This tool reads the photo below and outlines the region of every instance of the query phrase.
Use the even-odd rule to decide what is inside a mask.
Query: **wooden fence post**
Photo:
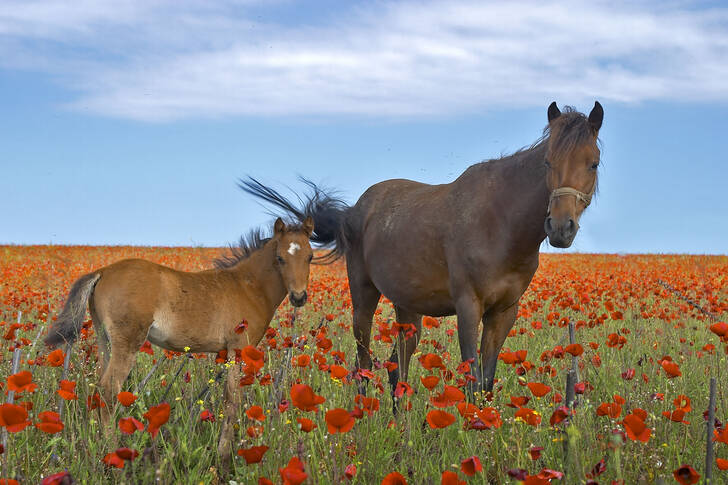
[[[705,484],[707,485],[712,484],[712,476],[714,457],[713,440],[712,442],[714,428],[715,418],[716,383],[716,378],[712,377],[710,380],[710,388],[709,403],[707,427],[706,448],[705,475]]]

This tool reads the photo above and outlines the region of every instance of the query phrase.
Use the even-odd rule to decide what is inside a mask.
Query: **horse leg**
[[[242,394],[239,382],[241,375],[240,364],[236,363],[229,367],[224,393],[224,419],[222,425],[221,433],[218,445],[218,453],[220,457],[221,465],[221,471],[225,474],[229,473],[232,457],[232,446],[234,435],[234,427],[242,399]],[[235,351],[233,347],[228,347],[228,356],[235,357]]]
[[[406,383],[408,380],[408,372],[410,360],[419,340],[421,332],[421,324],[422,316],[417,313],[408,311],[400,307],[395,305],[396,321],[401,324],[413,324],[415,328],[414,335],[408,338],[406,337],[407,330],[398,332],[397,340],[391,356],[389,360],[397,364],[397,369],[389,373],[389,381],[393,392],[396,387],[400,379]]]
[[[132,335],[125,335],[117,324],[112,323],[105,328],[110,329],[111,347],[111,358],[99,383],[101,394],[105,407],[100,408],[102,425],[108,426],[116,401],[116,396],[121,390],[122,386],[135,362],[138,350],[144,342],[147,333]],[[124,328],[132,329],[135,327],[130,325]]]
[[[483,316],[483,328],[480,351],[481,359],[480,366],[481,366],[483,378],[482,389],[486,392],[491,392],[494,385],[494,378],[497,365],[498,356],[505,340],[514,324],[516,319],[518,304],[517,302],[510,307],[497,314]]]
[[[471,374],[475,378],[475,382],[469,381],[467,388],[469,394],[472,400],[475,391],[480,389],[482,385],[482,375],[480,367],[478,366],[477,341],[478,326],[483,313],[481,302],[473,295],[465,295],[458,298],[455,305],[456,309],[458,330],[458,336],[461,353],[462,362],[471,361]]]
[[[95,332],[96,333],[98,354],[97,368],[97,372],[99,380],[102,378],[108,365],[110,357],[110,341],[104,325],[93,304],[93,294],[89,300],[89,307]]]
[[[380,292],[368,278],[361,269],[363,265],[352,260],[347,262],[347,268],[353,311],[353,331],[357,347],[356,368],[370,370],[372,366],[370,351],[371,330],[373,316],[381,296]],[[359,392],[366,395],[366,381],[361,382]]]

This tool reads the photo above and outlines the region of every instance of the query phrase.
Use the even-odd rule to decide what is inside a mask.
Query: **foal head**
[[[564,248],[571,246],[579,228],[579,220],[583,212],[590,203],[597,186],[597,170],[600,159],[600,151],[598,145],[598,133],[603,121],[603,107],[597,102],[588,117],[567,107],[563,115],[554,101],[548,108],[548,127],[549,137],[545,161],[547,168],[547,185],[551,192],[546,220],[543,227],[553,247]]]
[[[289,294],[289,299],[292,305],[298,307],[304,305],[307,299],[307,288],[309,276],[309,269],[313,254],[309,239],[314,229],[314,223],[312,217],[307,217],[300,227],[291,226],[287,227],[280,217],[275,221],[273,239],[276,243],[275,255],[275,265]]]

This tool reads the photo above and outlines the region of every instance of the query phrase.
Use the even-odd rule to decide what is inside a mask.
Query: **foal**
[[[99,363],[101,394],[106,403],[111,403],[120,390],[135,361],[137,351],[147,339],[154,344],[172,351],[211,352],[227,350],[230,357],[247,345],[256,346],[262,338],[277,308],[288,294],[293,306],[302,306],[306,303],[310,263],[314,254],[308,240],[314,229],[313,219],[309,217],[299,226],[286,226],[279,217],[275,222],[272,238],[263,238],[257,231],[232,252],[234,256],[215,261],[218,268],[199,272],[183,272],[140,259],[126,259],[84,275],[74,283],[61,314],[50,330],[44,342],[53,347],[76,339],[83,323],[87,304],[96,330],[101,356]],[[241,398],[238,383],[241,376],[240,365],[234,365],[229,368],[225,393],[225,417],[218,449],[224,464],[229,463],[230,457],[233,419]],[[248,327],[241,333],[236,332],[237,325],[245,319]],[[108,425],[110,410],[101,412],[104,424]]]

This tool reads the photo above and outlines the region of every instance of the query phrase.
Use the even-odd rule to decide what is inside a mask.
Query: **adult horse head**
[[[558,248],[566,248],[570,247],[579,229],[579,220],[583,212],[590,203],[597,186],[597,171],[600,159],[600,152],[597,141],[604,114],[601,104],[596,102],[585,124],[583,114],[570,110],[562,114],[555,102],[548,107],[548,129],[550,133],[545,160],[548,171],[547,184],[551,191],[544,228],[551,245]]]

